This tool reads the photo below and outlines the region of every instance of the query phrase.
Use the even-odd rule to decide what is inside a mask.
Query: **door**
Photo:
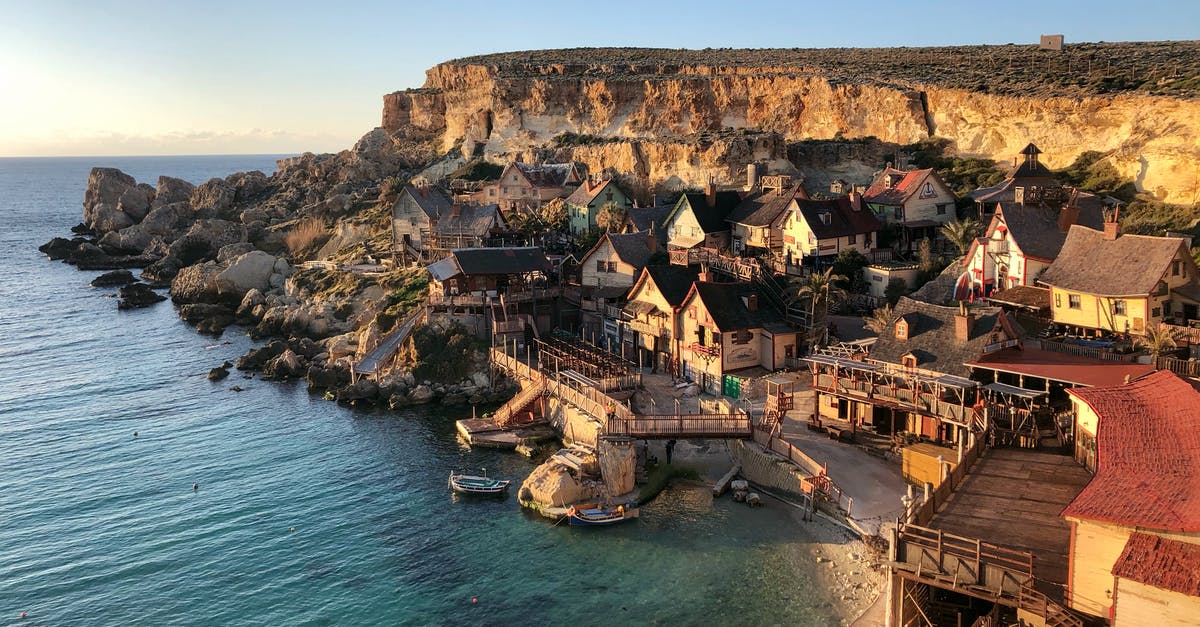
[[[730,375],[724,375],[723,387],[722,391],[724,395],[734,399],[740,398],[740,378]]]

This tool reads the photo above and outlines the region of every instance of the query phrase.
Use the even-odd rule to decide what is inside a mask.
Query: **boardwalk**
[[[411,313],[386,337],[372,350],[365,355],[352,369],[352,377],[365,376],[371,378],[377,377],[382,365],[392,358],[412,332],[414,328],[426,318],[429,310],[425,307],[421,307]]]

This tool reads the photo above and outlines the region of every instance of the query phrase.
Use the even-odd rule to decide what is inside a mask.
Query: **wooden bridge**
[[[411,334],[414,328],[428,317],[428,308],[423,306],[412,312],[396,326],[394,330],[381,340],[377,346],[366,354],[360,361],[352,365],[351,372],[352,380],[362,376],[369,378],[377,378],[385,365],[395,354]]]

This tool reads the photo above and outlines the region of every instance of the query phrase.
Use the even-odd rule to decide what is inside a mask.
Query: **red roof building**
[[[1112,571],[1116,577],[1195,597],[1200,597],[1200,545],[1142,533],[1132,533]]]

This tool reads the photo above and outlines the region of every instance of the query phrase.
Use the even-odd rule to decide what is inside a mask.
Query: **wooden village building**
[[[988,220],[997,207],[1007,203],[1061,206],[1068,200],[1071,190],[1064,188],[1050,169],[1040,162],[1039,157],[1041,150],[1031,142],[1020,153],[1007,173],[1005,179],[999,184],[970,192],[969,196],[976,204],[980,220]]]
[[[681,196],[664,222],[669,248],[673,250],[683,250],[697,248],[707,248],[717,250],[727,250],[730,244],[730,226],[726,219],[741,202],[742,194],[735,190],[717,190],[714,184],[710,182],[707,187],[705,193],[686,193]]]
[[[856,250],[870,258],[879,243],[879,232],[884,226],[873,212],[865,208],[861,195],[855,192],[850,195],[828,200],[797,199],[792,204],[783,226],[783,255],[788,265],[799,264],[803,259],[835,256],[844,250]]]
[[[1057,259],[1042,273],[1039,281],[1049,287],[1052,319],[1054,323],[1089,333],[1128,334],[1143,335],[1148,327],[1161,322],[1183,324],[1200,318],[1200,273],[1190,253],[1187,239],[1126,234],[1119,233],[1117,217],[1114,213],[1100,231],[1077,225],[1071,226]]]
[[[645,266],[628,294],[622,312],[625,327],[638,351],[637,363],[650,365],[655,371],[677,373],[680,338],[679,319],[677,310],[691,289],[692,285],[699,277],[699,272],[693,268],[671,264]]]
[[[1072,609],[1110,621],[1114,625],[1193,626],[1200,613],[1200,395],[1195,384],[1167,371],[1159,371],[1129,383],[1110,387],[1073,390],[1080,433],[1093,435],[1094,451],[1087,452],[1083,460],[1096,474],[1061,514],[1070,524],[1070,571],[1066,597]]]
[[[575,163],[545,164],[535,165],[513,161],[506,166],[498,180],[486,186],[472,197],[476,203],[497,203],[504,212],[536,210],[551,199],[568,197],[584,179]]]
[[[625,352],[619,312],[626,295],[657,249],[654,235],[647,231],[625,234],[606,232],[600,239],[580,260],[580,321],[585,338],[594,338],[600,343],[619,352]],[[632,340],[628,340],[629,347],[632,352]]]
[[[455,205],[441,213],[430,229],[422,235],[422,244],[431,259],[441,259],[454,249],[487,247],[496,237],[508,231],[507,223],[497,204],[492,203],[485,205]]]
[[[783,224],[795,199],[807,199],[807,194],[802,186],[793,182],[792,177],[784,175],[762,176],[760,191],[745,198],[736,206],[726,219],[731,229],[730,249],[733,255],[758,256],[764,254],[781,256],[784,248]]]
[[[448,212],[454,206],[454,202],[448,193],[436,186],[408,184],[403,187],[392,207],[392,229],[394,253],[397,258],[405,258],[416,261],[425,258],[426,238],[442,214]]]
[[[472,248],[452,250],[447,257],[431,264],[426,268],[431,278],[427,302],[431,319],[459,322],[475,330],[480,337],[501,340],[513,335],[524,338],[527,333],[548,332],[555,320],[561,290],[551,280],[552,265],[539,247],[515,248]]]
[[[935,239],[941,225],[956,219],[956,197],[932,168],[915,170],[898,170],[889,165],[877,175],[863,195],[863,201],[881,221],[898,229],[901,244],[910,245],[923,238]]]
[[[593,230],[598,228],[597,218],[602,208],[611,203],[627,210],[633,207],[635,201],[612,179],[593,179],[589,177],[577,187],[565,201],[567,212],[567,221],[570,234],[574,236],[582,236]]]

